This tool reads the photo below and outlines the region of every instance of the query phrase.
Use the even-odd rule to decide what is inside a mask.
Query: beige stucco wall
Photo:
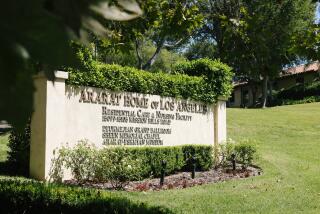
[[[98,94],[104,92],[112,94],[114,93],[109,91],[91,87],[82,87],[66,86],[66,97],[67,97],[65,109],[66,113],[65,117],[67,118],[66,123],[65,130],[68,134],[64,137],[65,141],[72,144],[83,139],[87,139],[99,146],[103,145],[102,130],[103,126],[143,128],[156,128],[171,129],[171,134],[166,134],[160,135],[161,140],[163,140],[163,146],[170,146],[186,144],[204,144],[213,145],[214,126],[214,114],[212,110],[213,107],[208,105],[208,112],[204,114],[202,113],[180,112],[177,109],[177,104],[184,101],[166,97],[162,97],[155,95],[146,95],[142,94],[121,92],[116,94],[121,97],[119,106],[108,106],[99,104],[87,103],[81,103],[79,102],[81,91],[92,92],[94,94]],[[177,119],[170,120],[170,125],[166,124],[138,123],[111,121],[106,122],[102,121],[102,108],[105,107],[109,110],[121,110],[142,114],[150,114],[150,117],[144,117],[150,119],[153,114],[155,119],[158,113],[164,114],[169,116],[173,116],[177,118],[177,113],[180,117],[186,116],[190,117],[187,120]],[[128,107],[123,105],[124,96],[131,97],[148,99],[148,103],[162,101],[163,104],[167,102],[174,103],[176,107],[172,110],[161,110],[160,106],[156,109],[151,109],[150,105],[146,108]],[[188,102],[192,104],[196,102]]]
[[[215,114],[214,123],[214,127],[215,129],[214,134],[215,140],[215,144],[217,144],[225,142],[227,138],[227,134],[226,113],[226,100],[221,99],[215,104],[214,109],[214,116]]]
[[[234,95],[234,102],[232,103],[230,103],[230,107],[240,107],[241,103],[241,88],[239,87],[236,88],[235,87],[233,91]]]
[[[46,132],[46,102],[43,101],[46,100],[47,86],[46,87],[47,82],[42,80],[46,77],[42,76],[38,76],[34,79],[34,83],[36,90],[34,96],[34,106],[37,107],[36,111],[33,113],[31,121],[31,132],[30,159],[30,176],[34,178],[43,180],[46,169],[45,164],[46,163],[45,156],[46,150],[45,152]]]
[[[41,180],[48,180],[54,153],[57,149],[64,145],[73,146],[80,140],[87,140],[99,147],[111,146],[115,144],[137,146],[170,146],[188,144],[199,144],[212,145],[226,140],[226,103],[223,99],[213,105],[206,105],[202,103],[153,95],[111,91],[90,87],[77,87],[64,84],[68,76],[66,72],[55,72],[56,79],[54,83],[47,80],[43,74],[35,78],[36,89],[34,103],[35,110],[32,117],[31,128],[31,142],[30,173],[31,177]],[[117,97],[118,102],[103,103],[96,95],[103,95],[109,99]],[[146,101],[144,106],[138,106],[131,105],[134,99]],[[195,106],[197,110],[189,108],[179,109],[183,104],[189,104]],[[115,113],[127,113],[133,116],[115,116]],[[123,135],[136,137],[124,138]],[[166,109],[164,103],[167,103]]]

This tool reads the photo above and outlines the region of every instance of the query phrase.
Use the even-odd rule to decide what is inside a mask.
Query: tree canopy
[[[213,39],[216,43],[216,51],[217,55],[224,62],[232,66],[237,72],[238,76],[242,76],[251,79],[263,80],[263,101],[262,105],[265,106],[267,101],[267,85],[268,79],[276,77],[283,66],[291,62],[297,57],[296,53],[292,52],[292,47],[294,47],[298,41],[293,39],[295,35],[299,35],[311,26],[314,21],[315,4],[310,0],[284,0],[280,1],[268,0],[263,1],[241,0],[205,0],[200,2],[202,5],[201,9],[205,15],[205,24],[197,36]]]
[[[108,34],[108,30],[103,26],[101,21],[106,19],[121,20],[126,20],[134,18],[142,14],[141,10],[136,2],[128,0],[120,0],[116,1],[106,0],[94,0],[90,1],[82,0],[31,0],[27,1],[11,0],[2,2],[0,9],[0,26],[1,30],[0,41],[1,46],[0,55],[0,95],[2,99],[0,103],[0,118],[9,122],[17,127],[23,126],[30,116],[32,111],[33,101],[33,85],[32,76],[40,71],[45,71],[49,77],[53,77],[53,70],[66,66],[73,66],[77,65],[76,57],[69,44],[71,39],[83,42],[87,41],[87,29],[101,36]]]
[[[301,57],[317,61],[320,57],[320,47],[319,24],[314,22],[314,13],[317,1],[313,0],[201,0],[197,1],[179,0],[90,0],[32,0],[26,1],[10,0],[2,3],[0,10],[0,26],[1,30],[0,41],[1,46],[0,55],[0,95],[2,99],[0,103],[0,119],[9,121],[13,125],[20,126],[26,122],[32,111],[33,97],[34,90],[32,76],[40,71],[44,71],[49,78],[53,78],[53,70],[68,66],[79,66],[75,53],[70,46],[70,40],[88,44],[93,41],[98,48],[104,48],[109,53],[117,53],[119,58],[111,60],[135,66],[146,70],[169,69],[175,61],[181,61],[185,58],[169,50],[175,50],[184,44],[189,43],[185,56],[189,59],[196,59],[205,57],[218,58],[223,62],[233,67],[238,77],[245,78],[249,80],[264,80],[264,88],[263,107],[267,100],[267,87],[268,79],[276,78],[283,66]],[[128,23],[119,21],[134,19]],[[195,32],[196,36],[190,40]]]
[[[137,1],[140,3],[141,7],[144,12],[142,16],[132,21],[119,23],[112,22],[108,22],[105,24],[117,33],[113,39],[112,43],[104,47],[109,49],[112,45],[116,50],[120,50],[125,53],[129,50],[133,50],[135,54],[137,64],[136,67],[140,69],[150,70],[156,61],[160,54],[161,50],[165,49],[170,50],[177,48],[188,41],[193,32],[201,26],[203,18],[195,2],[186,0],[174,0],[170,1],[164,0],[148,0],[144,1]],[[147,46],[151,47],[155,47],[152,54],[146,58],[143,54]]]

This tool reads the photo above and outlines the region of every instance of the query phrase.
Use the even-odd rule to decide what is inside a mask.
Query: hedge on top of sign
[[[88,71],[82,71],[71,69],[67,69],[69,76],[67,83],[73,85],[97,87],[114,91],[134,92],[138,93],[158,95],[162,96],[189,99],[196,101],[201,101],[207,103],[214,103],[220,96],[227,97],[231,94],[232,86],[231,82],[233,74],[230,67],[217,60],[201,59],[183,63],[176,66],[175,74],[170,74],[161,72],[153,73],[125,66],[94,63],[87,67]]]

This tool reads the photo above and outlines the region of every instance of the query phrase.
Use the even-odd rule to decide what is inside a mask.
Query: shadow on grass
[[[7,162],[0,162],[0,175],[9,176],[13,176],[18,175],[12,167],[12,165],[11,165]]]
[[[23,169],[16,166],[16,164],[11,163],[7,161],[3,162],[0,162],[0,176],[13,176],[24,177],[28,178],[29,176],[28,170]]]

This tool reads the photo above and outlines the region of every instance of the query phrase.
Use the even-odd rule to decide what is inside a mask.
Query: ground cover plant
[[[263,169],[262,176],[194,187],[180,190],[171,190],[155,192],[121,192],[120,194],[130,199],[152,205],[165,206],[178,213],[299,213],[320,213],[320,186],[319,182],[320,166],[320,135],[319,131],[320,111],[320,103],[285,106],[263,109],[227,109],[228,136],[237,141],[250,137],[256,141],[260,155],[258,163]],[[0,136],[0,141],[5,145],[6,141],[5,136]]]

